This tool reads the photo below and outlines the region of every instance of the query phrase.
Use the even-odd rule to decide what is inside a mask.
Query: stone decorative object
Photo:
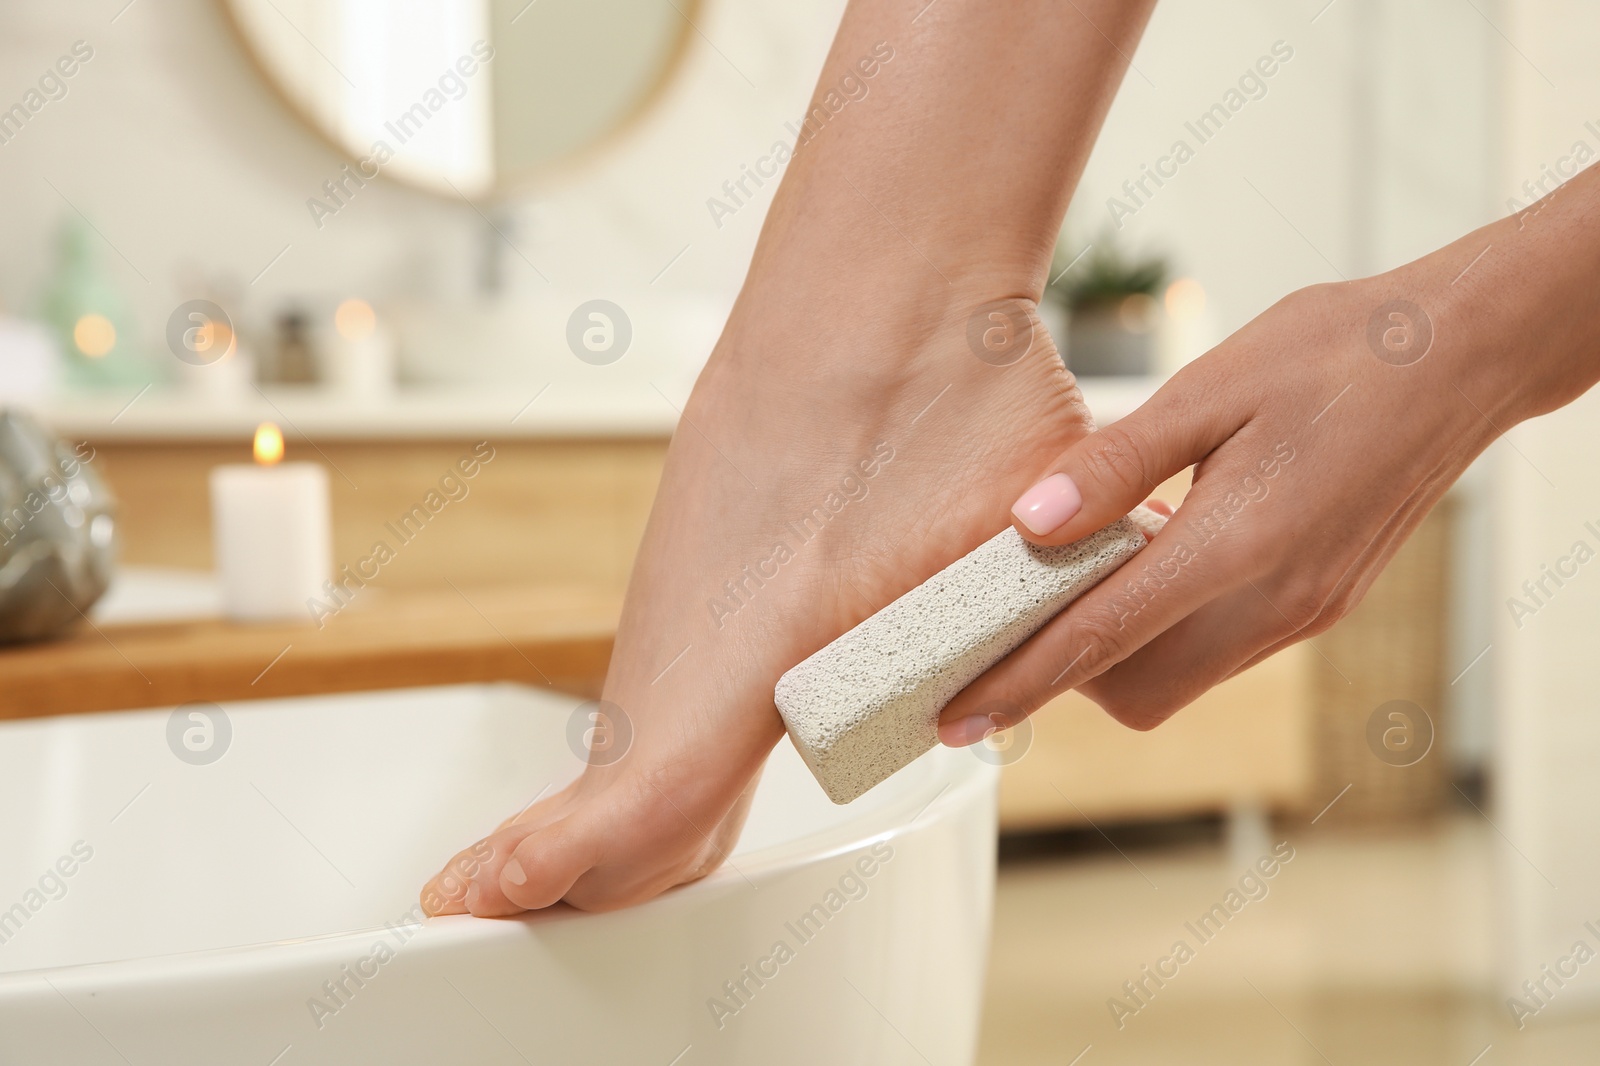
[[[113,498],[90,465],[94,452],[86,443],[75,448],[57,439],[31,417],[17,410],[0,410],[0,643],[51,637],[81,617],[104,593],[112,572],[116,538]]]
[[[841,804],[850,802],[936,745],[939,713],[961,690],[1023,642],[1070,603],[1139,552],[1165,519],[1141,506],[1134,513],[1071,545],[1034,547],[1010,527],[929,579],[784,674],[776,685],[775,700],[793,742],[831,800]]]

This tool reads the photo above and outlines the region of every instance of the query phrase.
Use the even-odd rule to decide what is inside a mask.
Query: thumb
[[[1172,475],[1197,463],[1233,435],[1247,419],[1244,415],[1219,409],[1215,399],[1175,378],[1132,414],[1079,440],[1056,459],[1051,472],[1020,496],[1011,510],[1016,528],[1024,538],[1038,545],[1060,545],[1079,540],[1129,513]]]

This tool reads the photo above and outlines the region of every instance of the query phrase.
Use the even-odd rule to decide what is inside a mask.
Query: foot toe
[[[528,835],[518,843],[495,873],[494,897],[507,900],[514,908],[532,910],[545,908],[561,900],[579,878],[594,866],[598,849],[596,842],[599,838],[592,830],[573,823],[575,819],[569,818]],[[485,886],[484,894],[487,899],[491,894]]]

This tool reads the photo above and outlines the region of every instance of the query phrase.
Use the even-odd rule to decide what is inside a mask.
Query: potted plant
[[[1064,309],[1067,318],[1066,341],[1062,355],[1069,369],[1080,377],[1145,375],[1154,371],[1158,303],[1157,296],[1166,282],[1167,262],[1159,257],[1132,256],[1121,250],[1108,234],[1096,241],[1074,266],[1058,246],[1053,282],[1045,290],[1044,299]]]

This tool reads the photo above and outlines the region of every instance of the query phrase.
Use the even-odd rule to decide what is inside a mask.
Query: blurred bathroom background
[[[503,457],[474,488],[473,511],[439,520],[373,584],[397,596],[458,582],[621,592],[677,414],[737,292],[773,190],[842,8],[840,0],[406,0],[12,0],[0,26],[0,406],[29,410],[65,439],[93,446],[96,468],[119,500],[119,577],[93,617],[106,626],[216,609],[206,471],[248,455],[259,423],[280,424],[289,454],[331,466],[334,557],[351,561],[469,441],[493,440]],[[1600,546],[1594,401],[1514,430],[1472,469],[1355,614],[1327,634],[1242,676],[1153,734],[1130,734],[1069,697],[1002,749],[1002,858],[981,1063],[1354,1062],[1486,1064],[1581,1062],[1600,1034],[1600,967],[1563,969],[1580,941],[1599,951],[1600,720],[1592,690],[1600,581],[1571,560]],[[1128,412],[1164,378],[1295,288],[1384,271],[1526,205],[1600,152],[1600,10],[1571,0],[1241,0],[1161,0],[1069,212],[1045,315],[1102,422]],[[1284,843],[1293,853],[1193,960],[1162,968],[1185,928]]]

